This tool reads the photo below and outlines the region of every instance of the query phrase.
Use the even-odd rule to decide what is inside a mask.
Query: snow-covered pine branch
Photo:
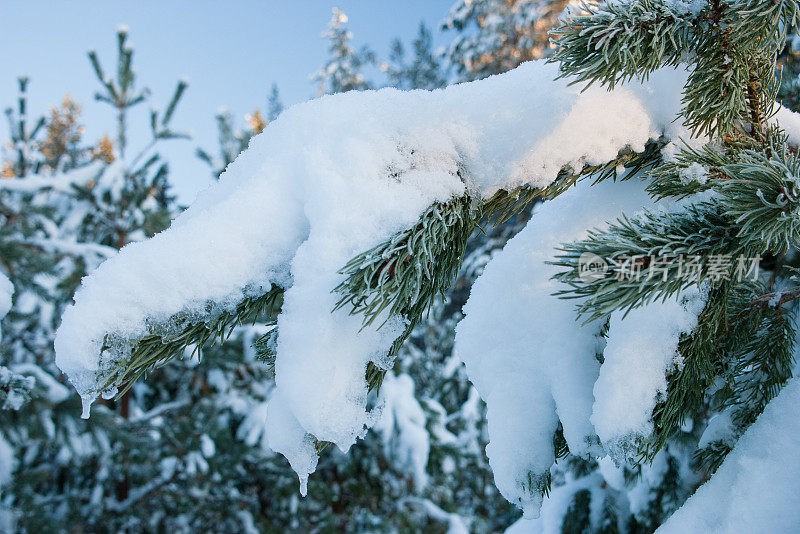
[[[774,104],[774,56],[798,18],[797,2],[689,3],[634,0],[604,5],[566,21],[557,31],[559,68],[534,61],[502,76],[430,92],[376,91],[328,97],[292,108],[271,124],[171,228],[146,242],[128,246],[85,280],[56,337],[57,361],[89,405],[98,394],[113,395],[148,369],[227,335],[236,324],[261,318],[278,323],[255,345],[275,368],[276,387],[266,408],[266,440],[299,474],[302,494],[325,441],[345,451],[376,421],[369,394],[379,387],[401,343],[460,264],[468,235],[481,221],[537,197],[547,199],[531,225],[488,265],[466,307],[455,345],[488,409],[489,455],[499,491],[534,518],[549,490],[556,457],[625,463],[641,470],[677,469],[666,456],[679,453],[686,470],[692,450],[708,476],[746,454],[733,447],[793,375],[796,329],[791,302],[774,285],[795,284],[786,251],[796,245],[800,207],[796,121]],[[585,490],[595,512],[605,490],[595,475],[561,486],[560,503]],[[712,412],[730,415],[725,441],[698,436]],[[741,279],[740,259],[769,257],[768,275],[752,268]],[[679,278],[689,255],[701,263],[693,278]],[[581,93],[567,82],[591,82]],[[586,255],[600,271],[584,269]]]
[[[57,360],[88,404],[106,388],[112,392],[126,384],[106,383],[118,368],[136,364],[129,360],[138,341],[153,334],[167,339],[185,324],[213,325],[220,314],[233,311],[244,299],[262,296],[277,286],[283,290],[275,366],[278,393],[273,397],[270,421],[273,436],[283,436],[280,448],[303,477],[314,469],[314,447],[299,447],[311,437],[348,449],[370,423],[364,370],[368,363],[386,370],[388,349],[413,318],[383,314],[369,325],[345,308],[331,314],[339,299],[332,291],[344,280],[340,271],[351,258],[416,225],[428,206],[468,195],[473,201],[471,213],[480,214],[482,203],[501,191],[548,187],[562,170],[611,162],[622,151],[642,152],[649,140],[674,138],[680,131],[674,123],[686,74],[673,70],[656,73],[646,85],[635,83],[609,91],[596,87],[583,92],[557,77],[557,67],[534,62],[501,76],[430,92],[400,92],[392,89],[330,96],[291,108],[259,135],[213,187],[206,192],[164,232],[143,243],[127,246],[85,280],[56,337]],[[412,266],[421,272],[437,264],[429,255],[426,263]]]

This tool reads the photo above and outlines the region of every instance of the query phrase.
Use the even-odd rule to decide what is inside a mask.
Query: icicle
[[[95,397],[91,395],[81,395],[82,407],[81,419],[88,419],[90,416],[91,405],[94,401]]]
[[[309,475],[307,474],[301,474],[303,475],[298,474],[300,486],[299,490],[301,497],[307,497],[307,487]]]

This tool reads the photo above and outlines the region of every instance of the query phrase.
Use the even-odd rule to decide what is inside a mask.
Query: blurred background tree
[[[321,35],[329,41],[329,58],[325,64],[311,79],[318,84],[318,95],[330,94],[355,90],[364,90],[373,88],[373,84],[365,78],[363,70],[367,67],[376,63],[376,55],[369,47],[363,46],[359,49],[354,49],[351,43],[353,35],[347,28],[348,16],[338,8],[333,8],[333,14],[326,31]]]
[[[451,8],[441,25],[443,30],[454,30],[456,34],[446,51],[447,57],[461,80],[473,80],[508,71],[526,61],[546,57],[553,49],[547,32],[556,24],[558,18],[571,3],[578,4],[572,0],[459,0]]]
[[[216,157],[202,148],[196,148],[196,155],[210,167],[214,178],[218,178],[227,167],[248,145],[251,138],[255,135],[261,133],[268,123],[276,119],[284,108],[277,84],[272,83],[265,114],[257,107],[249,114],[244,117],[247,124],[246,128],[236,128],[235,120],[230,111],[225,108],[219,110],[216,116],[219,146]]]

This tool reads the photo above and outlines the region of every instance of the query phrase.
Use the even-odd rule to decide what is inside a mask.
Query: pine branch
[[[762,308],[771,307],[778,308],[784,305],[800,298],[800,289],[796,289],[789,291],[782,291],[766,293],[755,298],[751,301],[750,306],[751,311],[756,308]]]
[[[575,76],[573,83],[588,81],[589,86],[596,81],[609,88],[632,79],[645,79],[653,72],[663,66],[677,66],[684,54],[693,50],[696,38],[693,30],[699,18],[698,14],[676,11],[674,4],[656,0],[635,0],[626,2],[604,2],[597,4],[582,3],[581,9],[589,14],[569,19],[551,33],[558,48],[551,61],[559,61],[562,76]]]
[[[393,360],[406,340],[438,294],[443,294],[450,286],[462,262],[468,239],[474,228],[473,201],[469,194],[441,203],[435,203],[424,212],[415,226],[397,234],[390,239],[355,257],[339,272],[347,277],[333,291],[341,295],[333,311],[348,307],[351,315],[363,314],[365,327],[381,317],[384,323],[392,317],[402,317],[407,323],[405,330],[393,343],[388,354],[389,361]],[[367,366],[366,377],[369,391],[378,390],[387,371],[371,362]]]
[[[736,225],[740,226],[738,236],[743,244],[755,247],[762,253],[780,254],[800,244],[800,159],[790,152],[787,145],[772,148],[771,155],[750,150],[740,152],[737,161],[722,166],[722,172],[731,177],[722,184],[720,190],[724,197],[723,204]]]
[[[674,156],[649,173],[650,183],[646,189],[655,200],[661,200],[665,198],[683,199],[692,195],[718,187],[731,178],[724,172],[723,167],[737,158],[737,151],[732,150],[729,143],[724,146],[718,143],[710,142],[697,149],[684,144]]]
[[[347,277],[333,291],[342,295],[333,310],[349,307],[351,315],[360,314],[364,315],[364,326],[368,326],[381,316],[386,322],[390,317],[401,316],[415,323],[429,307],[436,295],[448,289],[463,257],[467,240],[473,231],[472,199],[468,194],[443,203],[435,203],[425,211],[415,226],[399,233],[369,250],[358,255],[348,262],[340,272]]]
[[[726,385],[717,396],[715,409],[736,408],[732,416],[737,438],[761,414],[769,401],[774,398],[792,374],[794,344],[796,336],[792,312],[782,305],[798,297],[800,292],[788,292],[786,301],[782,302],[780,296],[764,292],[766,288],[762,283],[725,281],[712,288],[706,305],[698,320],[698,326],[692,334],[682,339],[677,352],[683,357],[683,364],[668,377],[667,393],[663,402],[659,403],[653,413],[655,432],[641,447],[642,458],[651,460],[686,418],[697,416],[709,402],[707,391],[717,378],[724,378]],[[714,443],[696,453],[695,461],[713,472],[731,449],[730,443]]]
[[[735,7],[739,15],[732,29],[736,39],[745,46],[762,47],[766,45],[771,47],[771,52],[776,53],[782,48],[789,33],[800,25],[800,4],[795,0],[774,0],[768,3],[761,0],[747,0],[737,3]]]
[[[718,410],[732,408],[733,435],[722,441],[717,440],[695,453],[694,461],[710,474],[714,472],[732,449],[732,445],[758,417],[792,375],[794,360],[794,344],[796,336],[792,310],[788,310],[785,305],[800,297],[800,290],[777,293],[765,292],[766,287],[760,283],[740,286],[730,299],[729,324],[728,331],[715,341],[721,348],[721,357],[716,373],[725,379],[725,386],[717,393],[714,408]]]
[[[731,135],[720,141],[711,141],[696,149],[684,142],[679,150],[662,164],[648,173],[650,182],[646,189],[656,201],[666,198],[682,199],[701,192],[720,188],[733,178],[726,166],[740,161],[742,151],[760,151],[767,147],[769,152],[789,152],[787,136],[777,128],[771,127],[765,130],[763,139],[755,140],[747,135]]]
[[[745,343],[732,347],[733,357],[735,362],[732,389],[734,394],[728,403],[737,407],[733,417],[736,424],[744,430],[753,423],[792,375],[794,360],[793,352],[796,335],[792,311],[781,307],[780,299],[771,306],[759,307],[757,327]]]
[[[699,203],[679,212],[662,214],[646,211],[634,218],[623,217],[604,231],[592,230],[586,239],[561,246],[561,253],[552,264],[567,268],[553,277],[570,287],[556,293],[563,298],[585,298],[578,306],[578,314],[587,316],[587,322],[602,318],[617,310],[629,310],[659,299],[668,299],[688,287],[715,275],[703,261],[714,257],[735,262],[745,251],[735,238],[735,231],[730,228],[730,220],[719,206],[708,203]],[[601,259],[608,266],[602,277],[589,281],[582,279],[582,259],[583,254],[590,254]]]
[[[733,450],[733,446],[721,440],[717,440],[712,442],[704,448],[697,450],[693,457],[693,463],[696,468],[701,468],[706,471],[708,477],[716,472],[727,456]]]
[[[178,357],[183,357],[187,348],[193,347],[190,357],[196,354],[200,357],[203,346],[209,341],[226,340],[237,326],[250,323],[254,323],[265,316],[274,319],[279,312],[282,302],[284,288],[275,287],[264,295],[245,299],[232,311],[223,312],[211,321],[206,321],[190,316],[176,316],[169,322],[178,333],[154,333],[133,342],[110,335],[106,337],[101,353],[110,350],[118,353],[119,347],[132,346],[129,356],[115,363],[108,373],[103,373],[99,381],[104,384],[97,393],[108,391],[118,399],[146,372],[161,366]]]
[[[683,358],[683,364],[668,376],[666,398],[657,404],[653,412],[654,432],[650,437],[639,444],[640,461],[652,461],[658,451],[662,449],[669,437],[676,431],[686,418],[696,415],[706,400],[705,393],[719,371],[722,358],[722,351],[719,343],[728,330],[730,316],[728,302],[732,297],[733,282],[723,281],[710,289],[706,305],[698,318],[698,325],[692,333],[681,340],[678,347],[678,352]]]

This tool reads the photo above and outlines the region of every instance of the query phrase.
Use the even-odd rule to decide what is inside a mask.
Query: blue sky
[[[0,106],[4,109],[15,102],[17,75],[24,74],[31,78],[29,89],[31,113],[42,113],[62,99],[65,91],[82,104],[88,139],[112,133],[113,111],[92,99],[97,86],[85,52],[95,48],[107,70],[115,66],[115,29],[121,24],[128,25],[135,52],[134,63],[140,84],[150,87],[153,94],[152,104],[164,108],[178,78],[187,77],[191,85],[172,124],[193,131],[193,141],[172,141],[164,152],[172,162],[172,180],[182,202],[189,203],[197,192],[211,183],[208,168],[193,156],[196,146],[217,149],[214,113],[224,105],[240,120],[255,107],[265,108],[270,85],[277,82],[284,103],[288,105],[314,97],[316,89],[308,77],[322,66],[327,56],[327,43],[320,35],[330,19],[332,7],[337,6],[347,13],[355,45],[367,44],[382,57],[387,56],[390,41],[397,36],[406,42],[414,38],[421,19],[433,29],[437,45],[446,43],[451,36],[435,30],[455,0],[344,0],[340,1],[174,0],[101,1],[79,0],[0,0]],[[131,116],[133,146],[146,137],[147,108],[140,107]],[[4,119],[0,139],[8,139]]]

